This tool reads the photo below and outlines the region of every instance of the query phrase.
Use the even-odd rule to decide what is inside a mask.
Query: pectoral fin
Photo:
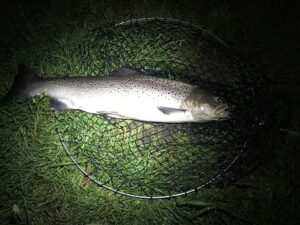
[[[184,109],[180,109],[176,108],[164,107],[161,106],[157,107],[158,109],[159,110],[163,113],[167,115],[169,115],[177,113],[184,113],[187,111]]]

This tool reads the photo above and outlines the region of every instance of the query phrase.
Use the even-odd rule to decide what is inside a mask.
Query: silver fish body
[[[28,84],[24,85],[23,90],[17,94],[9,93],[10,98],[13,96],[17,99],[39,95],[42,93],[52,99],[52,108],[56,110],[61,109],[77,109],[88,112],[93,113],[105,114],[111,117],[133,119],[143,121],[172,123],[193,122],[204,122],[226,118],[228,115],[226,103],[220,102],[220,98],[217,97],[205,90],[193,85],[177,81],[143,75],[129,69],[122,68],[113,75],[109,76],[83,77],[55,78],[43,79],[31,74],[32,80]],[[26,69],[27,73],[31,73],[28,68],[23,68],[23,72]]]

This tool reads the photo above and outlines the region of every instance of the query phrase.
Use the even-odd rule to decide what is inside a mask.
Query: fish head
[[[182,105],[182,108],[184,108],[190,112],[195,121],[208,121],[224,119],[228,117],[229,116],[228,105],[225,101],[224,99],[213,94],[208,91],[199,88],[195,88],[190,94],[184,101]]]

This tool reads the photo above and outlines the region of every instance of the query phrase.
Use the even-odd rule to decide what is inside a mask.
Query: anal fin
[[[106,114],[106,116],[119,119],[124,119],[126,118],[118,114]]]
[[[60,101],[57,99],[51,99],[50,104],[50,109],[53,110],[66,110],[70,109],[64,102]]]

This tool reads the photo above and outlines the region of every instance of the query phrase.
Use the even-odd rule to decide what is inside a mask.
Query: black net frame
[[[77,73],[93,75],[108,75],[113,71],[121,67],[128,67],[152,75],[196,84],[207,89],[224,98],[230,103],[230,116],[227,120],[211,122],[202,124],[196,123],[172,124],[155,123],[118,119],[78,111],[62,112],[56,111],[55,115],[60,125],[57,129],[58,136],[67,154],[80,171],[94,183],[116,193],[130,197],[149,199],[159,199],[176,197],[196,192],[227,177],[237,177],[245,170],[255,167],[256,163],[246,163],[245,159],[257,157],[257,152],[250,146],[266,139],[269,130],[275,129],[277,123],[273,114],[273,106],[270,102],[271,90],[265,77],[256,71],[254,67],[244,62],[227,44],[214,34],[200,27],[184,21],[167,18],[140,18],[106,26],[92,30],[80,44],[74,48],[70,56],[73,66],[77,68]],[[72,56],[81,55],[80,59]]]

